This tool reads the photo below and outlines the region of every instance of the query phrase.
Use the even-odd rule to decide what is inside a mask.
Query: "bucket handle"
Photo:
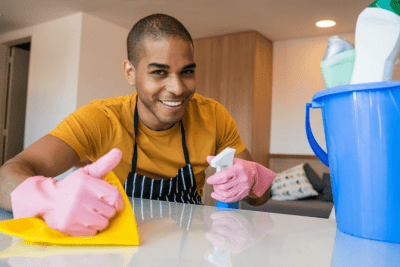
[[[315,154],[321,161],[323,163],[328,167],[329,167],[328,155],[319,145],[315,139],[312,132],[310,122],[309,115],[312,104],[307,102],[306,107],[306,118],[305,123],[307,138],[312,149]]]

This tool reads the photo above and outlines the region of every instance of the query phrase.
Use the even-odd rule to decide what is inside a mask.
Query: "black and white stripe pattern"
[[[185,140],[185,132],[183,122],[180,121],[182,140],[182,146],[186,164],[187,165],[179,170],[177,176],[166,180],[155,180],[145,176],[140,175],[136,173],[137,158],[138,156],[136,139],[139,131],[138,123],[139,119],[137,105],[135,105],[134,122],[134,131],[135,135],[134,152],[132,159],[132,165],[131,172],[129,173],[125,183],[125,191],[129,197],[144,199],[163,200],[171,202],[175,202],[195,204],[201,204],[201,198],[197,192],[195,177],[194,177]]]
[[[143,204],[143,199],[132,198],[132,205],[134,209],[135,218],[138,222],[141,220],[145,221],[153,219],[160,219],[167,218],[172,219],[176,222],[177,226],[184,229],[189,230],[190,225],[196,209],[196,205],[184,205],[172,202],[170,202],[166,205],[161,202],[151,200],[150,203],[150,208],[149,208]]]
[[[155,180],[145,176],[139,175],[135,172],[133,179],[127,179],[125,183],[125,191],[129,197],[149,199],[183,203],[197,204],[201,204],[201,197],[197,194],[196,182],[192,172],[191,164],[189,164],[179,170],[177,176],[168,180]],[[133,180],[131,184],[129,184],[129,180]]]

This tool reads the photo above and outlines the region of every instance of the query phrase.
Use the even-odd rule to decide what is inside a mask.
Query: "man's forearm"
[[[254,197],[251,197],[250,195],[243,199],[247,202],[247,203],[253,206],[259,206],[264,204],[270,199],[271,185],[261,197],[257,197],[255,194]]]
[[[28,178],[36,175],[32,167],[27,164],[22,163],[12,159],[5,163],[0,169],[0,207],[7,210],[12,211],[11,198],[11,192],[16,188],[23,182]]]

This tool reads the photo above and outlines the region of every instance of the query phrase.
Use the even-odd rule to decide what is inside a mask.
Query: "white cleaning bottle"
[[[392,78],[394,66],[399,53],[400,33],[400,8],[398,0],[377,0],[372,4],[360,13],[357,22],[355,36],[355,61],[351,80],[351,84],[355,84],[386,81],[390,81]]]
[[[326,88],[334,87],[342,85],[346,85],[350,84],[351,79],[353,71],[355,56],[355,52],[354,45],[348,41],[344,38],[337,36],[333,36],[328,39],[328,46],[325,53],[321,63],[321,69]]]

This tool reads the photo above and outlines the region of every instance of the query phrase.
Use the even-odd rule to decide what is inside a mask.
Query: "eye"
[[[190,69],[182,71],[182,74],[185,75],[190,75],[194,74],[194,70],[193,69]]]
[[[151,73],[151,74],[158,75],[166,75],[167,74],[166,71],[162,70],[156,70],[152,72]]]

